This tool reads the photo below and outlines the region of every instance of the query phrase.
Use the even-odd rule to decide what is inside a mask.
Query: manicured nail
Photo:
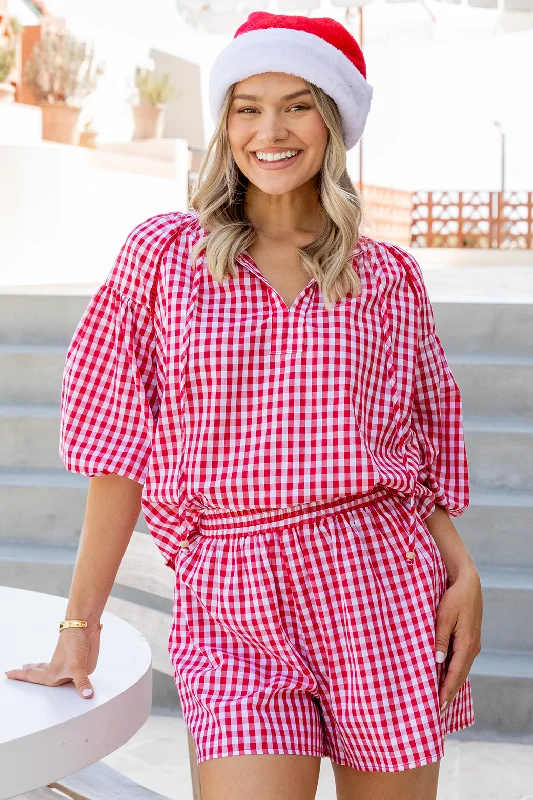
[[[446,655],[444,652],[439,650],[439,651],[436,652],[436,659],[437,663],[442,663],[445,661]]]
[[[92,693],[92,689],[88,688],[86,688],[82,690],[82,695],[86,697],[90,696]]]
[[[446,700],[443,704],[440,710],[440,716],[443,716],[445,710],[448,705],[449,700]]]

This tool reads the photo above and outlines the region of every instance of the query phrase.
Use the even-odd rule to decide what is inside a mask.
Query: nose
[[[286,138],[288,131],[287,127],[279,114],[274,112],[271,114],[264,114],[258,125],[257,140],[262,142],[264,147],[273,146],[280,139]]]

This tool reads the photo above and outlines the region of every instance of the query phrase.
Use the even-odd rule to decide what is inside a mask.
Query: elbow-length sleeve
[[[436,504],[444,507],[450,516],[456,517],[461,515],[469,505],[469,480],[467,455],[464,437],[463,413],[461,392],[448,363],[442,344],[436,331],[434,313],[420,267],[412,256],[405,254],[411,283],[418,300],[418,332],[413,387],[411,426],[419,452],[419,463],[415,499],[420,516],[423,520],[434,512]]]
[[[91,477],[109,474],[121,475],[142,484],[145,480],[159,405],[153,315],[150,302],[149,259],[142,258],[143,227],[139,226],[128,236],[108,277],[91,299],[77,327],[67,352],[61,388],[59,454],[67,470]]]

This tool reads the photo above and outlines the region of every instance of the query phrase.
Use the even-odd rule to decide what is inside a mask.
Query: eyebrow
[[[304,95],[311,95],[311,92],[309,90],[305,89],[283,96],[285,97],[280,98],[285,101]],[[233,100],[242,99],[240,100],[256,101],[259,99],[257,96],[249,94],[237,94],[233,96]]]

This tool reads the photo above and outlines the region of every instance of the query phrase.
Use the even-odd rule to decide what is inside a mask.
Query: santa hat
[[[362,51],[356,40],[343,25],[331,18],[310,18],[305,16],[281,15],[258,11],[250,13],[247,20],[236,30],[233,40],[219,53],[211,69],[209,79],[209,103],[213,120],[216,124],[228,89],[234,83],[263,72],[282,72],[299,76],[319,87],[335,100],[342,118],[345,147],[349,150],[354,147],[362,136],[371,103],[373,88],[366,80],[366,66]]]

